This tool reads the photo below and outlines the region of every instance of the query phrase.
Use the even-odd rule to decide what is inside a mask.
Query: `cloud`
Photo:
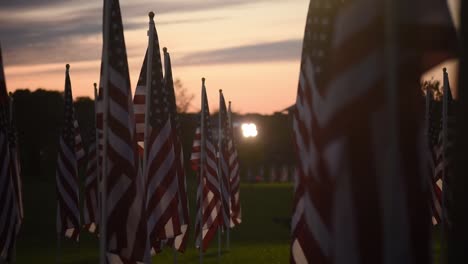
[[[291,39],[282,41],[262,43],[221,49],[209,51],[199,52],[189,54],[174,62],[176,64],[183,66],[210,64],[223,64],[248,63],[278,61],[287,61],[296,60],[300,58],[302,43],[302,39]]]
[[[82,0],[78,1],[64,0],[22,0],[18,1],[0,1],[0,34],[5,58],[10,65],[54,63],[68,61],[94,60],[100,58],[101,47],[102,15],[102,3],[94,0]],[[253,2],[248,0],[190,0],[159,2],[155,4],[156,0],[127,0],[121,2],[125,32],[144,28],[148,25],[143,22],[148,10],[156,10],[157,15],[175,12],[187,12],[219,8],[229,6],[247,4]],[[220,17],[206,17],[200,18],[176,19],[156,22],[160,25],[192,23],[199,23],[214,20],[224,19]]]

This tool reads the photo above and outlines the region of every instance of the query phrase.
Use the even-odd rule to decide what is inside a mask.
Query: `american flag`
[[[434,169],[433,177],[434,185],[434,192],[437,198],[434,205],[438,210],[434,212],[438,224],[443,220],[445,224],[449,224],[450,222],[448,218],[450,206],[449,193],[450,187],[448,180],[453,170],[451,168],[451,161],[453,154],[454,137],[456,121],[455,116],[455,108],[456,104],[452,96],[448,78],[448,74],[445,67],[443,71],[444,77],[444,86],[443,84],[444,93],[442,103],[442,113],[440,116],[440,128],[437,134],[432,136],[432,142],[437,143],[433,145]],[[437,142],[435,142],[435,138],[437,135]]]
[[[181,252],[185,251],[187,244],[189,229],[189,212],[186,182],[186,176],[184,166],[184,158],[182,144],[180,136],[180,125],[177,112],[177,107],[174,86],[170,54],[168,53],[166,48],[164,48],[165,67],[164,86],[168,93],[170,115],[172,122],[175,157],[175,161],[178,181],[178,193],[179,197],[178,212],[178,218],[181,225],[181,234],[171,240],[168,244],[172,245],[176,249]]]
[[[10,98],[8,97],[3,66],[2,52],[0,47],[0,158],[0,206],[2,209],[0,212],[0,239],[0,260],[9,262],[13,260],[13,250],[15,246],[17,236],[23,217],[21,187],[19,164],[17,157],[17,152],[15,146],[16,142],[13,132],[13,128],[10,116]]]
[[[236,147],[234,143],[234,138],[232,117],[231,106],[231,102],[229,102],[228,115],[229,124],[227,137],[228,141],[229,164],[230,172],[230,203],[231,227],[238,226],[242,221],[242,213],[240,201],[240,171],[238,153]]]
[[[181,226],[178,216],[178,206],[179,200],[178,191],[177,160],[174,145],[174,125],[171,119],[171,109],[173,108],[170,104],[170,93],[163,83],[160,49],[155,26],[153,24],[152,28],[154,35],[154,39],[151,62],[152,68],[151,84],[149,88],[149,95],[150,97],[148,109],[148,129],[149,133],[147,139],[145,152],[147,158],[145,171],[146,173],[145,177],[147,189],[147,196],[146,207],[148,219],[148,230],[152,246],[156,251],[160,246],[161,241],[169,238],[173,238],[181,233]],[[146,77],[147,61],[145,60],[142,67],[139,82],[139,87],[147,88]]]
[[[230,228],[231,217],[230,200],[231,196],[230,187],[230,173],[229,160],[230,156],[229,149],[229,143],[230,139],[228,134],[229,132],[229,126],[228,113],[225,101],[222,91],[220,89],[219,116],[219,133],[218,137],[219,141],[218,147],[219,155],[219,168],[218,172],[220,181],[220,186],[222,202],[222,224],[224,229]]]
[[[311,235],[305,241],[292,237],[292,263],[426,263],[430,261],[430,246],[429,211],[420,163],[423,159],[419,155],[422,127],[419,99],[419,78],[422,72],[454,55],[456,36],[445,1],[391,1],[397,8],[398,19],[393,21],[397,27],[397,54],[390,56],[386,32],[385,2],[366,0],[346,1],[310,1],[303,47],[300,77],[294,120],[295,139],[299,162],[297,167],[299,183],[306,186],[301,198],[295,198],[297,204],[302,200],[306,227],[300,226],[301,221],[294,221],[292,227],[293,235],[300,233],[295,229],[306,228]],[[397,71],[396,96],[395,103],[387,94],[386,84],[395,79],[389,79],[386,71],[387,61],[389,57],[396,60]],[[296,210],[302,210],[296,203]],[[394,148],[395,152],[387,151]]]
[[[438,148],[438,140],[440,132],[440,123],[441,111],[439,102],[435,101],[432,91],[428,90],[426,92],[426,111],[427,123],[428,155],[429,171],[428,175],[428,179],[431,195],[430,203],[431,207],[432,215],[432,221],[434,225],[440,223],[441,207],[441,197],[442,191],[441,187],[442,180],[435,177],[435,165],[437,160],[436,155]]]
[[[104,137],[103,178],[105,194],[102,204],[105,209],[101,219],[106,223],[105,230],[100,225],[100,233],[105,235],[106,246],[105,250],[107,259],[109,263],[143,262],[148,255],[147,246],[147,240],[146,217],[144,207],[144,183],[138,169],[139,165],[134,116],[128,65],[119,0],[104,1],[104,38],[103,59],[100,84],[103,88]]]
[[[82,147],[81,138],[77,130],[77,123],[74,112],[73,101],[69,71],[69,65],[67,65],[66,74],[64,100],[65,100],[64,119],[64,124],[59,141],[59,148],[57,162],[56,179],[57,201],[57,233],[77,241],[79,240],[80,222],[79,184],[78,171],[78,161],[83,155],[84,151],[78,147]]]
[[[195,227],[195,236],[197,248],[202,244],[202,250],[205,251],[211,241],[214,237],[218,228],[222,221],[221,202],[221,197],[218,178],[217,167],[216,149],[212,132],[212,128],[205,85],[205,80],[203,77],[202,82],[202,105],[200,124],[196,131],[192,149],[191,160],[193,169],[197,172],[199,181],[199,187],[197,191],[197,213]],[[200,220],[202,227],[202,237],[203,242],[200,241]]]

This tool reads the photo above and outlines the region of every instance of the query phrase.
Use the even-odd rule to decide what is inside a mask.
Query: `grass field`
[[[221,263],[287,263],[289,259],[289,227],[292,199],[292,184],[242,184],[241,189],[241,200],[243,212],[243,224],[231,231],[231,244],[230,251],[222,250]],[[53,182],[30,182],[24,182],[25,221],[19,237],[17,248],[17,263],[56,263],[57,250],[56,243],[55,220],[56,213],[55,186]],[[80,242],[76,243],[62,239],[62,245],[59,259],[61,263],[94,264],[98,263],[98,240],[93,236],[83,231],[80,238]],[[178,263],[198,263],[198,252],[194,249],[193,227],[192,229],[188,249],[185,254],[178,254]],[[217,250],[217,240],[214,239],[204,258],[204,263],[218,263]],[[161,254],[154,257],[153,263],[173,263],[173,251],[167,247]],[[190,208],[193,222],[195,211],[194,205],[195,189],[194,182],[189,182]],[[225,236],[222,237],[223,249],[225,245]]]
[[[292,184],[242,184],[241,189],[241,199],[243,211],[243,224],[231,231],[231,246],[230,251],[225,251],[225,236],[222,240],[223,248],[221,259],[221,263],[289,263],[289,228],[292,200]],[[17,248],[17,264],[26,263],[30,264],[39,263],[56,263],[57,250],[55,228],[55,213],[56,207],[54,183],[34,182],[24,183],[25,221],[19,237]],[[98,239],[83,230],[81,237],[81,241],[76,243],[62,239],[62,246],[59,259],[61,263],[94,264],[98,263]],[[183,254],[178,254],[178,263],[198,263],[198,251],[194,249],[193,227],[187,252]],[[215,238],[204,258],[204,263],[218,263],[217,250],[217,241]],[[153,258],[153,263],[173,263],[173,250],[166,248],[162,253]],[[190,208],[193,222],[195,211],[194,205],[195,189],[194,182],[189,182]],[[440,230],[434,229],[434,255],[435,263],[438,263],[440,247],[438,240]]]

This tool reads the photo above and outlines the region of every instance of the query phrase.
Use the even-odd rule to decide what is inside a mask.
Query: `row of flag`
[[[78,240],[81,226],[94,233],[100,233],[101,263],[149,263],[150,255],[161,251],[165,245],[184,253],[186,248],[190,224],[186,181],[182,147],[170,55],[164,47],[164,75],[158,37],[154,21],[154,13],[150,12],[149,41],[134,97],[131,92],[121,14],[118,0],[104,1],[104,43],[99,90],[95,84],[95,107],[96,125],[91,131],[93,140],[88,148],[87,166],[83,163],[85,151],[74,112],[69,69],[67,64],[65,88],[65,122],[61,134],[56,176],[57,188],[57,231],[59,235]],[[197,214],[195,226],[197,246],[205,251],[216,232],[224,232],[241,223],[241,211],[239,195],[240,178],[237,151],[234,144],[230,105],[228,111],[223,95],[220,90],[219,141],[214,143],[206,93],[205,82],[203,78],[200,126],[196,132],[191,158],[192,168],[197,172],[199,185],[197,196]],[[79,169],[85,169],[83,218],[85,223],[80,224]]]
[[[430,194],[432,190],[427,182],[428,177],[427,164],[424,112],[421,106],[420,76],[427,70],[450,58],[455,58],[457,50],[457,36],[446,1],[435,0],[397,1],[384,0],[376,1],[359,0],[353,1],[328,1],[310,1],[304,38],[299,82],[293,122],[298,163],[295,184],[294,212],[292,218],[291,263],[431,263],[431,225]],[[447,141],[447,130],[443,129],[445,135],[443,140]]]
[[[1,47],[0,48],[0,209],[0,262],[12,262],[15,258],[15,249],[18,234],[24,218],[22,194],[21,168],[19,158],[19,151],[15,127],[13,118],[13,99],[8,95],[6,85]]]

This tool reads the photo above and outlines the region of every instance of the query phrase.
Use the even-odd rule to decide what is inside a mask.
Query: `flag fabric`
[[[146,220],[147,220],[144,208],[145,189],[143,180],[139,171],[138,150],[136,138],[135,118],[132,99],[128,65],[119,0],[104,1],[104,13],[103,26],[104,30],[103,49],[103,62],[101,66],[101,77],[103,112],[106,121],[103,125],[104,148],[102,181],[105,182],[105,199],[101,202],[105,209],[105,214],[101,216],[106,224],[105,231],[100,227],[101,233],[105,232],[106,246],[105,250],[108,263],[134,263],[143,262],[148,256]]]
[[[14,135],[14,130],[10,116],[10,98],[8,97],[4,72],[3,65],[2,51],[0,45],[0,208],[3,208],[0,212],[0,247],[0,260],[9,262],[13,261],[14,249],[16,240],[23,218],[22,202],[21,185],[19,161],[17,157],[16,144],[16,139]]]
[[[159,43],[155,26],[153,24],[154,41],[151,61],[152,65],[151,85],[149,89],[149,95],[144,94],[143,98],[150,96],[149,112],[143,113],[149,115],[148,132],[149,130],[148,140],[145,151],[147,159],[145,169],[146,173],[145,177],[147,189],[147,196],[146,207],[148,219],[148,229],[150,240],[155,251],[159,251],[162,241],[176,236],[181,234],[181,225],[178,216],[179,197],[178,193],[177,160],[174,144],[174,124],[171,119],[173,107],[170,104],[170,92],[163,84],[162,67],[160,49]],[[149,52],[148,51],[141,70],[138,86],[146,90],[147,84],[147,57]],[[145,101],[142,105],[146,106]]]
[[[313,241],[314,237],[312,236],[311,232],[308,227],[306,222],[304,210],[304,203],[306,186],[306,179],[302,178],[301,179],[299,174],[295,174],[294,184],[295,183],[294,189],[293,214],[291,222],[291,230],[292,240],[290,250],[290,263],[313,263],[316,258],[316,255],[314,255],[314,248],[309,245],[311,245],[310,241]]]
[[[445,1],[394,1],[397,17],[389,19],[396,25],[397,38],[395,56],[386,56],[390,50],[384,41],[386,37],[385,3],[381,1],[360,0],[352,1],[310,1],[304,40],[294,123],[299,178],[304,180],[305,190],[301,199],[295,199],[296,203],[303,201],[306,228],[311,235],[300,247],[305,251],[302,258],[292,256],[291,263],[430,263],[430,214],[427,199],[428,191],[423,182],[421,149],[422,117],[420,106],[419,79],[423,72],[454,55],[456,34]],[[389,57],[396,60],[396,98],[388,97],[389,90],[386,86],[390,81],[386,66]],[[295,236],[293,231],[293,243],[302,243]],[[296,210],[301,210],[301,206],[295,205]],[[400,165],[394,166],[393,161]]]
[[[207,249],[209,244],[214,237],[218,228],[222,221],[221,202],[221,194],[219,189],[219,185],[217,169],[216,147],[214,143],[214,139],[212,133],[212,129],[204,79],[203,78],[202,93],[202,106],[200,124],[196,131],[192,149],[191,159],[192,167],[197,173],[199,183],[199,187],[197,191],[197,213],[195,227],[195,236],[197,248],[201,246],[203,251]],[[200,220],[202,227],[202,243],[200,240]],[[202,153],[206,154],[202,158]]]
[[[97,227],[99,223],[99,198],[98,181],[99,177],[98,175],[99,171],[98,158],[98,142],[96,139],[96,128],[93,128],[90,132],[90,142],[87,155],[88,157],[84,186],[85,190],[85,198],[83,212],[84,227],[90,232],[93,233],[97,232]]]
[[[78,174],[78,159],[83,156],[81,150],[77,148],[77,138],[82,138],[78,135],[77,128],[77,124],[74,111],[70,77],[69,74],[69,65],[67,65],[66,74],[64,98],[65,103],[64,114],[64,125],[62,129],[59,141],[59,147],[57,161],[56,179],[57,201],[57,233],[61,235],[76,241],[79,241],[80,223],[79,181]]]
[[[219,153],[218,157],[219,167],[218,173],[220,182],[220,186],[222,202],[222,225],[223,229],[230,228],[231,224],[231,201],[230,178],[231,172],[229,164],[230,155],[229,150],[230,137],[229,136],[229,124],[228,113],[224,97],[222,90],[220,90],[219,115],[219,135],[218,133],[219,140],[218,149]]]
[[[164,83],[164,88],[168,93],[169,105],[169,109],[173,130],[173,140],[175,156],[175,160],[178,183],[178,194],[179,198],[178,209],[178,221],[181,226],[181,234],[172,239],[167,243],[180,252],[184,252],[186,249],[188,239],[190,219],[189,218],[189,210],[187,192],[186,175],[184,167],[184,157],[180,133],[180,124],[177,111],[177,107],[172,70],[170,55],[164,47],[165,68]]]
[[[227,135],[228,153],[230,176],[229,175],[230,183],[230,224],[231,228],[238,225],[242,222],[242,213],[240,201],[240,170],[239,159],[237,149],[234,143],[234,135],[233,128],[231,107],[231,103],[229,103],[228,116],[228,130]],[[260,174],[264,175],[263,174],[263,166],[260,170]]]
[[[90,141],[88,149],[88,161],[86,169],[85,179],[84,194],[85,198],[83,212],[84,226],[90,233],[97,233],[98,226],[100,223],[100,198],[99,183],[102,175],[103,135],[103,118],[102,95],[102,89],[98,91],[95,83],[95,126],[89,132],[89,137]]]

